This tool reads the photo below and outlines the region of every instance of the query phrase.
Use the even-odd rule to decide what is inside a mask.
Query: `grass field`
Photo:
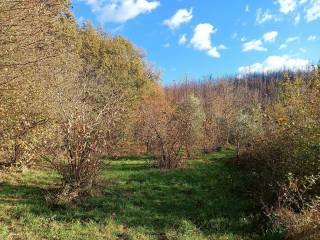
[[[205,156],[200,159],[191,161],[189,165],[182,169],[167,171],[163,171],[150,167],[149,163],[152,159],[145,157],[131,157],[114,160],[110,164],[106,164],[99,182],[99,190],[95,196],[73,205],[49,205],[44,198],[44,191],[58,183],[59,179],[55,174],[41,171],[30,170],[24,173],[20,177],[7,175],[2,177],[0,188],[0,239],[58,239],[66,240],[81,239],[120,239],[124,240],[135,239],[157,239],[161,240],[172,239],[182,239],[199,240],[203,239],[226,240],[261,239],[258,233],[254,204],[241,197],[242,180],[239,174],[226,164],[226,160],[232,155],[232,151],[224,151]]]

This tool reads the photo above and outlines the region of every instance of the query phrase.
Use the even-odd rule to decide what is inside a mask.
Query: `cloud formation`
[[[195,49],[202,51],[206,51],[208,55],[214,58],[220,58],[221,56],[219,50],[224,50],[227,48],[222,44],[221,43],[218,47],[212,46],[211,38],[212,34],[216,33],[217,29],[212,25],[208,23],[201,23],[196,26],[194,30],[194,34],[190,42],[191,46]]]
[[[283,55],[285,56],[270,56],[260,63],[259,62],[248,66],[243,66],[238,68],[239,73],[242,75],[254,73],[265,73],[278,71],[287,70],[296,71],[305,69],[310,63],[309,60],[297,58],[290,58],[289,56]]]
[[[179,45],[183,45],[187,43],[187,39],[186,34],[184,34],[180,36],[179,41],[178,40]]]
[[[283,49],[287,48],[289,44],[297,41],[300,39],[298,36],[293,36],[295,37],[290,37],[284,42],[286,43],[281,44],[279,48],[280,50]]]
[[[278,35],[278,32],[276,31],[270,31],[272,32],[265,33],[263,36],[264,43],[265,42],[275,42],[276,39]]]
[[[256,23],[258,24],[262,24],[266,22],[270,21],[274,19],[274,17],[270,12],[268,9],[264,11],[262,10],[264,9],[260,8],[257,10]]]
[[[277,31],[271,31],[263,34],[262,38],[258,39],[252,40],[243,44],[242,49],[243,52],[256,51],[266,51],[269,50],[262,45],[265,43],[272,43],[276,41],[276,39],[278,36],[279,35]],[[244,39],[241,39],[242,43],[243,42],[242,40]]]
[[[263,47],[263,43],[262,40],[258,39],[260,40],[254,40],[244,43],[242,49],[243,52],[254,51],[267,51],[267,48]]]
[[[208,23],[201,23],[196,26],[194,30],[194,34],[191,40],[191,43],[194,48],[200,50],[209,50],[212,48],[211,41],[211,35],[217,32],[217,29],[214,28],[214,26]]]
[[[292,18],[293,23],[296,25],[301,22],[302,15],[307,23],[320,19],[320,0],[273,0],[274,3],[279,6],[279,14],[271,13],[269,9],[264,10],[261,8],[258,9],[256,13],[256,24],[262,24],[269,21],[280,21],[284,19],[284,16],[288,16]]]
[[[309,41],[313,41],[317,40],[317,37],[314,35],[310,35],[307,40]]]
[[[92,11],[98,15],[98,20],[103,23],[106,22],[114,22],[123,23],[140,15],[148,13],[154,10],[160,6],[160,1],[138,0],[108,0],[104,1],[94,0],[79,0],[84,2],[91,7]]]
[[[164,22],[163,23],[171,29],[173,30],[181,26],[182,24],[187,23],[191,21],[193,17],[192,13],[193,11],[192,7],[189,11],[186,9],[179,9],[170,19],[164,20]]]
[[[209,56],[213,57],[214,58],[220,58],[221,56],[220,52],[218,51],[217,47],[214,47],[212,48],[207,52]]]
[[[304,15],[304,18],[307,23],[314,21],[320,18],[320,0],[276,0],[276,2],[274,2],[280,6],[279,10],[282,14],[287,15],[290,13],[294,13],[295,15],[294,19],[294,23],[297,24],[300,22],[301,18],[301,13],[305,14]],[[304,7],[301,9],[302,5]]]
[[[305,14],[305,19],[307,22],[311,22],[317,20],[319,17],[320,19],[320,0],[310,0],[310,4],[309,5],[306,9]]]
[[[277,0],[277,2],[280,6],[280,12],[285,13],[283,14],[287,14],[294,11],[296,9],[297,5],[297,0]]]

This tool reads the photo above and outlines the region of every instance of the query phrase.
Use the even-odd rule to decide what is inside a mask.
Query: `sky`
[[[79,24],[89,21],[98,27],[115,35],[121,35],[133,42],[137,47],[145,50],[147,54],[147,60],[161,71],[163,84],[170,84],[186,78],[201,79],[209,75],[216,77],[245,74],[253,72],[265,72],[286,69],[298,70],[309,64],[317,64],[320,58],[320,0],[72,0],[73,5],[72,10]]]

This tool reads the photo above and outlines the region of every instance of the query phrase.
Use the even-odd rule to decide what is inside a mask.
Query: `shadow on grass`
[[[15,186],[4,184],[0,184],[0,204],[16,204],[17,209],[23,209],[22,213],[27,212],[36,215],[40,215],[58,221],[71,221],[76,220],[85,221],[89,220],[102,223],[111,217],[123,225],[133,227],[143,227],[155,232],[161,232],[171,228],[178,228],[183,221],[191,222],[207,235],[228,233],[244,235],[254,232],[255,228],[255,219],[253,205],[247,200],[240,197],[242,189],[241,176],[224,162],[231,156],[232,151],[223,151],[205,157],[201,160],[194,161],[187,168],[169,171],[162,171],[148,167],[145,163],[150,159],[132,158],[123,158],[113,162],[104,169],[102,181],[108,181],[113,183],[104,185],[101,195],[90,198],[74,206],[65,208],[47,205],[43,197],[43,190],[37,187],[23,186]]]
[[[10,201],[14,201],[22,203],[33,203],[34,199],[37,199],[44,190],[38,187],[25,185],[12,185],[5,183],[0,183],[0,204],[3,203],[10,203]]]
[[[139,156],[133,155],[129,155],[131,156],[119,157],[113,157],[109,158],[107,157],[103,157],[104,160],[119,161],[135,161],[140,160],[138,161],[145,160],[155,160],[156,158],[152,156],[145,155]]]

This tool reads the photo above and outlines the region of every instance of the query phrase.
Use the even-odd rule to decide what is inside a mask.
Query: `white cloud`
[[[208,52],[208,55],[214,58],[220,58],[221,55],[218,50],[217,47],[215,47],[211,48]]]
[[[217,48],[221,50],[227,50],[228,49],[224,44],[220,44]]]
[[[267,51],[267,50],[264,46],[263,48],[263,43],[260,39],[258,40],[254,40],[244,43],[243,46],[242,50],[243,52],[254,51]]]
[[[293,20],[296,25],[301,21],[301,13],[303,10],[305,22],[311,22],[316,20],[320,18],[320,0],[275,0],[275,4],[279,4],[280,8],[280,12],[286,15],[290,13],[295,16]],[[266,19],[267,19],[271,17],[267,14],[265,18]],[[302,10],[300,8],[303,6]],[[275,16],[273,16],[275,19],[276,20]]]
[[[310,5],[306,8],[305,15],[305,19],[307,22],[311,22],[317,20],[319,17],[320,19],[320,0],[310,0]]]
[[[286,41],[287,45],[289,43],[295,42],[299,40],[299,37],[297,36],[293,36],[295,37],[289,37]]]
[[[165,48],[170,48],[171,44],[170,43],[166,43],[162,46]]]
[[[243,42],[245,42],[247,40],[246,37],[242,36],[244,37],[241,37],[240,41]]]
[[[295,37],[290,37],[284,42],[286,43],[281,44],[279,48],[279,50],[287,48],[289,44],[297,41],[300,39],[298,36],[293,36]]]
[[[271,14],[270,13],[268,9],[267,10],[263,12],[263,11],[260,7],[257,11],[256,21],[258,24],[262,24],[268,21],[269,21],[273,20],[274,16]]]
[[[243,66],[238,68],[239,73],[243,75],[243,74],[258,73],[264,73],[277,71],[288,70],[295,71],[304,69],[310,64],[309,60],[296,58],[290,58],[289,56],[283,55],[285,56],[270,56],[260,63],[256,63],[248,66]]]
[[[91,7],[92,11],[98,15],[99,21],[103,23],[107,21],[108,22],[116,22],[123,23],[140,15],[148,13],[154,10],[161,5],[159,1],[139,0],[108,0],[104,1],[94,0],[79,0],[84,2]]]
[[[170,19],[164,20],[164,22],[163,23],[171,29],[175,29],[181,26],[182,24],[187,23],[192,20],[193,15],[192,14],[193,9],[192,8],[188,11],[187,9],[179,9]]]
[[[314,35],[310,35],[307,40],[310,41],[314,41],[318,38]]]
[[[285,13],[283,14],[287,14],[294,11],[296,9],[297,5],[297,0],[277,0],[277,2],[280,6],[280,12]]]
[[[206,23],[201,23],[196,26],[194,30],[194,34],[191,40],[191,43],[194,48],[200,50],[209,50],[212,48],[211,39],[211,35],[215,33],[216,33],[217,30],[215,29],[213,25]]]
[[[289,46],[286,44],[281,44],[279,48],[279,50],[281,50],[287,48]]]
[[[265,42],[274,42],[276,39],[278,35],[278,32],[276,31],[270,31],[272,32],[265,33],[263,36],[264,43]]]
[[[182,45],[186,44],[187,40],[186,34],[182,34],[184,35],[180,35],[182,36],[180,37],[178,43],[180,44],[178,45]]]
[[[217,32],[217,29],[212,25],[208,23],[201,23],[196,26],[194,30],[194,34],[190,42],[191,46],[196,49],[202,51],[206,51],[208,55],[214,58],[220,58],[221,56],[219,50],[223,50],[227,49],[225,45],[221,44],[218,47],[212,46],[211,37],[211,35]]]
[[[263,45],[263,43],[270,43],[275,42],[275,41],[278,36],[278,32],[276,31],[272,31],[264,34],[263,35],[261,39],[258,39],[252,40],[243,44],[242,49],[243,52],[254,51],[267,51],[267,47],[266,49]],[[241,38],[242,43],[244,40],[245,42],[245,38]]]
[[[246,5],[245,10],[245,12],[250,12],[250,8],[249,5]]]
[[[99,0],[80,0],[78,1],[83,2],[85,3],[91,7],[93,12],[97,12],[101,7],[101,2],[100,4]]]

